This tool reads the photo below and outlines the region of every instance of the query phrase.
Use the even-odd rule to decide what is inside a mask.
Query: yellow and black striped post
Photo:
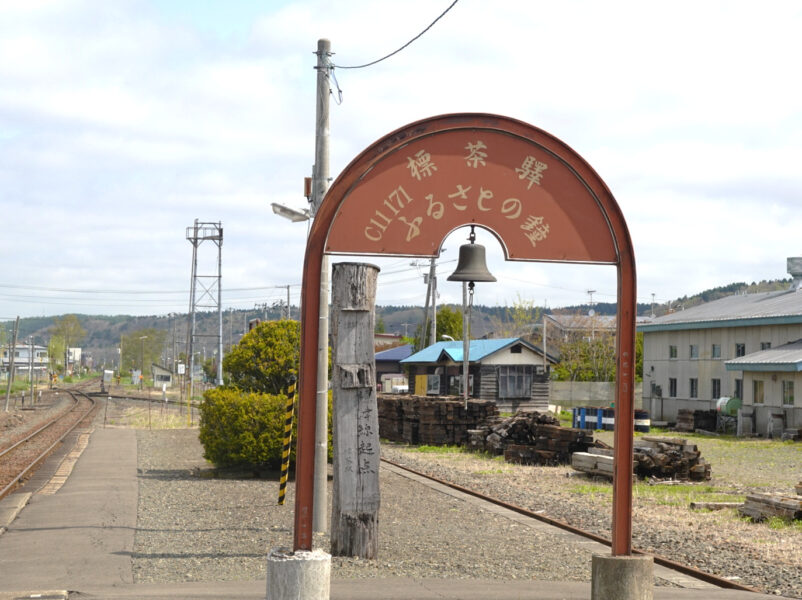
[[[285,501],[286,488],[288,477],[290,459],[291,439],[294,403],[296,388],[296,381],[293,381],[288,388],[288,396],[285,409],[284,433],[280,482],[278,501],[278,505],[283,505]]]

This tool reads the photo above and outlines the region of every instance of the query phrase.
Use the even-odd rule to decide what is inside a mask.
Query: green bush
[[[204,457],[219,467],[235,467],[251,469],[256,471],[275,470],[280,468],[283,443],[286,396],[242,391],[230,388],[216,388],[205,392],[200,408],[200,427],[199,438],[204,450]],[[297,403],[293,422],[290,461],[294,464],[297,435]],[[329,395],[329,459],[331,456],[331,395]]]
[[[284,416],[287,398],[282,395],[243,392],[234,389],[216,388],[206,392],[200,407],[200,441],[204,448],[204,457],[219,467],[242,467],[260,470],[280,468],[283,444]],[[296,437],[295,421],[292,436]],[[294,451],[290,457],[294,461]]]

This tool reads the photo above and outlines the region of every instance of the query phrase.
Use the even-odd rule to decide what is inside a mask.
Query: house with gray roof
[[[735,295],[662,316],[636,328],[644,334],[643,355],[643,406],[650,409],[653,420],[675,421],[679,409],[715,409],[720,397],[738,397],[745,413],[751,414],[754,430],[760,434],[772,429],[802,427],[802,390],[802,263],[802,259],[788,259],[788,268],[795,280],[787,291]]]
[[[406,387],[408,391],[408,382],[407,377],[401,364],[402,360],[407,358],[414,353],[412,344],[404,344],[386,350],[375,352],[376,380],[379,384],[378,391],[392,392],[395,387],[396,390]]]
[[[548,380],[551,367],[557,360],[548,354],[544,357],[543,350],[519,338],[470,340],[469,349],[469,395],[474,398],[494,401],[502,412],[512,412],[522,409],[547,411],[548,407]],[[445,341],[436,343],[402,360],[400,364],[408,366],[412,392],[417,395],[460,396],[463,358],[463,341]]]

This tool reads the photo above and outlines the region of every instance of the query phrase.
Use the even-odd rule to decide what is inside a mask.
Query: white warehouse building
[[[762,433],[772,428],[802,428],[802,258],[788,258],[788,269],[794,279],[789,290],[764,293],[734,295],[655,318],[651,323],[639,325],[637,329],[643,333],[643,407],[649,409],[653,420],[675,421],[679,409],[715,409],[719,397],[738,397],[742,402],[743,412],[750,414],[756,431]]]

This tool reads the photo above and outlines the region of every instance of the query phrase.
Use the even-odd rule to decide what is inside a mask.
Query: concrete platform
[[[80,436],[75,442],[77,447],[54,458],[59,463],[48,467],[58,485],[36,486],[37,494],[24,490],[0,501],[0,530],[7,529],[0,537],[0,600],[31,598],[56,600],[101,598],[108,599],[264,599],[265,581],[165,584],[133,584],[131,555],[133,550],[137,503],[136,432],[123,429],[97,429],[88,438],[88,445],[82,450]],[[591,583],[535,581],[422,580],[396,578],[386,579],[332,580],[330,597],[335,600],[486,600],[490,598],[502,600],[585,600],[591,597]],[[774,596],[714,588],[705,585],[694,589],[665,586],[654,587],[654,600],[755,600]],[[557,529],[555,535],[565,534]]]
[[[415,580],[400,578],[394,579],[334,580],[331,585],[331,600],[586,600],[591,599],[591,583],[538,581],[510,582],[463,580]],[[256,600],[265,598],[265,581],[247,582],[166,584],[142,584],[126,586],[84,586],[79,591],[53,590],[30,590],[9,594],[0,592],[0,600],[40,599],[57,600],[92,599],[125,600],[198,600],[213,599]],[[655,587],[653,600],[758,600],[778,597],[733,590],[694,590],[664,587]]]

